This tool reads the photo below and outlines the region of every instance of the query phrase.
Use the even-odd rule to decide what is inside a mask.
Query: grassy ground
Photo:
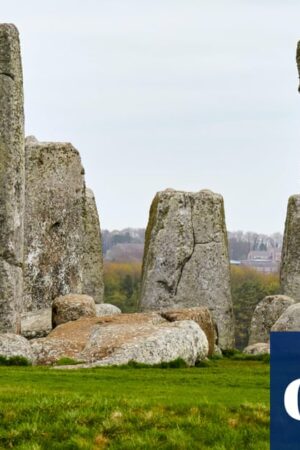
[[[209,366],[189,369],[130,369],[112,368],[71,371],[57,371],[46,368],[26,367],[0,367],[0,449],[46,449],[187,449],[244,450],[248,449],[263,450],[269,448],[269,364],[257,361],[236,361],[225,359],[211,362]]]

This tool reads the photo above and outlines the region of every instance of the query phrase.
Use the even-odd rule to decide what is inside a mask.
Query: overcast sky
[[[54,0],[42,2],[38,0],[0,0],[1,22],[14,22],[20,30],[23,60],[26,122],[26,135],[33,134],[40,140],[70,141],[80,152],[86,171],[86,184],[94,190],[100,215],[102,228],[146,227],[150,203],[156,191],[171,187],[175,189],[195,191],[208,188],[224,195],[228,229],[270,233],[283,230],[288,196],[300,192],[300,97],[297,93],[297,74],[295,62],[296,43],[300,36],[300,0],[193,0]]]

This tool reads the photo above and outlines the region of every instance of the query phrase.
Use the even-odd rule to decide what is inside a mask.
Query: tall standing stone
[[[287,212],[282,252],[280,277],[282,293],[293,298],[296,302],[300,302],[300,195],[294,195],[289,198]]]
[[[19,328],[19,315],[22,298],[22,271],[23,249],[23,222],[24,200],[24,126],[22,69],[19,38],[18,32],[15,26],[10,24],[0,24],[0,331],[10,331],[17,332]]]
[[[87,294],[93,297],[97,303],[102,303],[104,287],[100,224],[93,192],[85,187],[84,171],[78,151],[70,143],[55,143],[39,142],[33,137],[27,137],[26,142],[26,189],[24,269],[24,311],[49,308],[56,297],[71,293],[76,294]]]
[[[234,326],[230,285],[230,273],[226,227],[225,222],[223,199],[220,195],[204,190],[197,193],[183,192],[168,189],[157,194],[151,205],[149,221],[147,226],[143,267],[141,299],[140,304],[142,310],[152,310],[170,308],[188,308],[198,306],[207,306],[211,312],[217,328],[218,344],[221,348],[232,348],[234,344]]]
[[[103,266],[102,247],[100,225],[94,194],[91,189],[86,189],[85,206],[86,210],[85,221],[85,241],[83,277],[83,292],[88,295],[94,298],[96,303],[103,303],[104,288],[103,275]]]
[[[35,310],[50,307],[54,299],[59,296],[71,293],[82,293],[83,277],[84,230],[85,204],[85,191],[84,172],[78,151],[69,143],[55,143],[39,142],[33,138],[26,138],[26,198],[25,221],[24,274],[24,311]]]

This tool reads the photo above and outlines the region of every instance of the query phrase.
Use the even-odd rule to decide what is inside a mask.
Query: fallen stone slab
[[[192,320],[196,322],[205,333],[209,344],[208,356],[212,356],[214,352],[216,336],[215,335],[215,329],[214,325],[209,309],[204,307],[195,307],[193,308],[177,309],[165,311],[161,312],[162,317],[171,322],[186,320]]]
[[[16,357],[16,356],[26,358],[30,362],[34,362],[34,356],[29,341],[22,336],[11,333],[0,333],[0,356],[3,356],[7,358]]]
[[[45,338],[31,341],[33,351],[38,364],[52,364],[64,356],[87,364],[112,365],[126,364],[132,360],[149,364],[153,364],[161,362],[168,362],[181,357],[191,366],[208,355],[208,342],[205,334],[196,322],[187,320],[170,323],[156,313],[143,314],[138,312],[137,314],[126,314],[89,318],[82,318],[76,321],[66,323],[58,326]],[[73,368],[84,367],[79,365]]]
[[[206,336],[202,329],[193,320],[185,320],[163,325],[156,330],[152,330],[151,334],[147,336],[142,336],[131,341],[125,343],[115,350],[112,355],[102,359],[94,363],[84,364],[78,367],[87,368],[116,365],[125,365],[132,361],[151,365],[174,361],[179,358],[185,361],[189,366],[193,366],[198,361],[205,359],[208,354],[208,344]],[[95,347],[102,338],[100,329],[98,333],[94,333],[86,350]]]
[[[40,310],[32,312],[24,313],[21,316],[21,335],[26,338],[29,339],[44,337],[48,335],[52,329],[52,311],[50,307],[46,309]]]

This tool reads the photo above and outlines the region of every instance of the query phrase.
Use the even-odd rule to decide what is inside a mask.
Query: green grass
[[[269,365],[259,361],[238,361],[225,358],[212,361],[205,367],[176,369],[140,368],[106,368],[87,370],[64,371],[37,367],[0,367],[0,448],[29,450],[48,449],[166,449],[265,450],[269,448]]]
[[[0,355],[0,366],[30,366],[31,364],[31,362],[27,359],[24,357],[19,356],[7,357]]]

